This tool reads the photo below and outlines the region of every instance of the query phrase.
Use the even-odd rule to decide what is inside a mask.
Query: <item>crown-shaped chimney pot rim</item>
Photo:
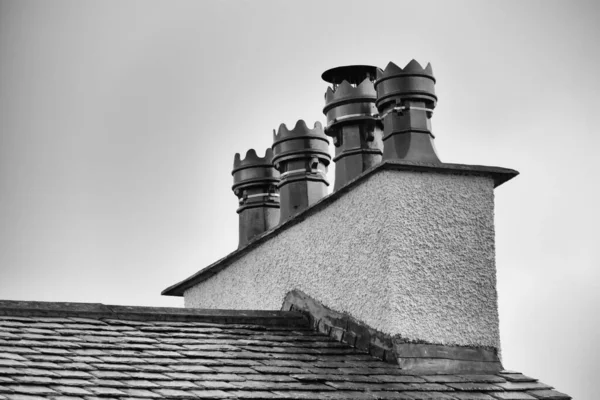
[[[285,123],[281,123],[277,131],[273,130],[273,137],[274,145],[279,142],[286,140],[303,136],[311,136],[317,138],[321,138],[325,137],[323,130],[322,124],[318,121],[315,122],[313,128],[309,128],[304,120],[300,118],[296,123],[292,130],[289,129]]]
[[[272,167],[273,153],[272,148],[267,148],[263,157],[258,156],[254,148],[250,148],[246,153],[245,158],[241,159],[241,153],[236,153],[234,157],[234,161],[233,165],[232,176],[236,172],[242,169],[248,168],[259,167]]]
[[[403,68],[400,68],[394,63],[390,61],[384,70],[377,68],[377,78],[374,85],[377,86],[382,81],[399,76],[423,76],[432,79],[435,84],[436,80],[433,74],[431,63],[428,63],[424,69],[420,63],[413,59]]]

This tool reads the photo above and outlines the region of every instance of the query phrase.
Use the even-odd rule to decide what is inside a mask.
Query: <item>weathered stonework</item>
[[[302,221],[270,235],[241,256],[232,258],[218,273],[186,289],[184,293],[186,307],[279,310],[287,293],[297,288],[330,308],[347,314],[382,332],[407,341],[440,344],[499,348],[499,339],[494,248],[493,199],[494,178],[486,176],[462,175],[428,171],[424,172],[400,171],[382,169],[370,174],[332,202],[311,213]]]

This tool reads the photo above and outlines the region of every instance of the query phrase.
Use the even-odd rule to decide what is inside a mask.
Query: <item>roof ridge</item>
[[[201,309],[191,308],[109,305],[98,303],[56,302],[30,301],[0,300],[0,316],[19,316],[30,317],[34,316],[47,317],[64,317],[109,318],[131,320],[144,320],[177,321],[248,324],[257,324],[269,326],[287,326],[308,327],[308,320],[302,313],[293,311],[240,310]]]

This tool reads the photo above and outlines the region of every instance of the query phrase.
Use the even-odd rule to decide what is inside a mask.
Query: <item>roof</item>
[[[254,237],[247,245],[238,249],[221,259],[206,267],[189,277],[163,290],[161,294],[171,296],[183,296],[186,290],[211,277],[227,267],[234,261],[244,256],[257,246],[307,218],[330,204],[364,180],[375,173],[385,170],[391,170],[417,172],[432,172],[444,174],[483,176],[493,178],[495,188],[518,175],[518,171],[499,167],[461,164],[421,162],[401,160],[385,160],[379,164],[367,170],[341,188],[332,193],[306,209],[287,220],[282,222],[272,229]]]
[[[460,399],[566,399],[570,398],[531,378],[515,372],[503,371],[497,374],[453,375],[411,373],[394,364],[382,361],[361,350],[314,330],[307,316],[296,311],[240,311],[111,306],[94,304],[0,301],[0,400],[73,399],[174,399],[197,398],[220,399]]]

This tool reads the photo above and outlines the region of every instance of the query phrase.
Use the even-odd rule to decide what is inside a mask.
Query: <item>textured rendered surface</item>
[[[383,170],[377,172],[326,207],[309,216],[303,221],[274,235],[212,277],[187,290],[184,295],[186,307],[237,309],[280,309],[286,293],[294,289],[301,290],[334,310],[344,312],[382,332],[408,340],[442,344],[499,347],[499,340],[494,248],[493,203],[493,179],[484,177]]]

